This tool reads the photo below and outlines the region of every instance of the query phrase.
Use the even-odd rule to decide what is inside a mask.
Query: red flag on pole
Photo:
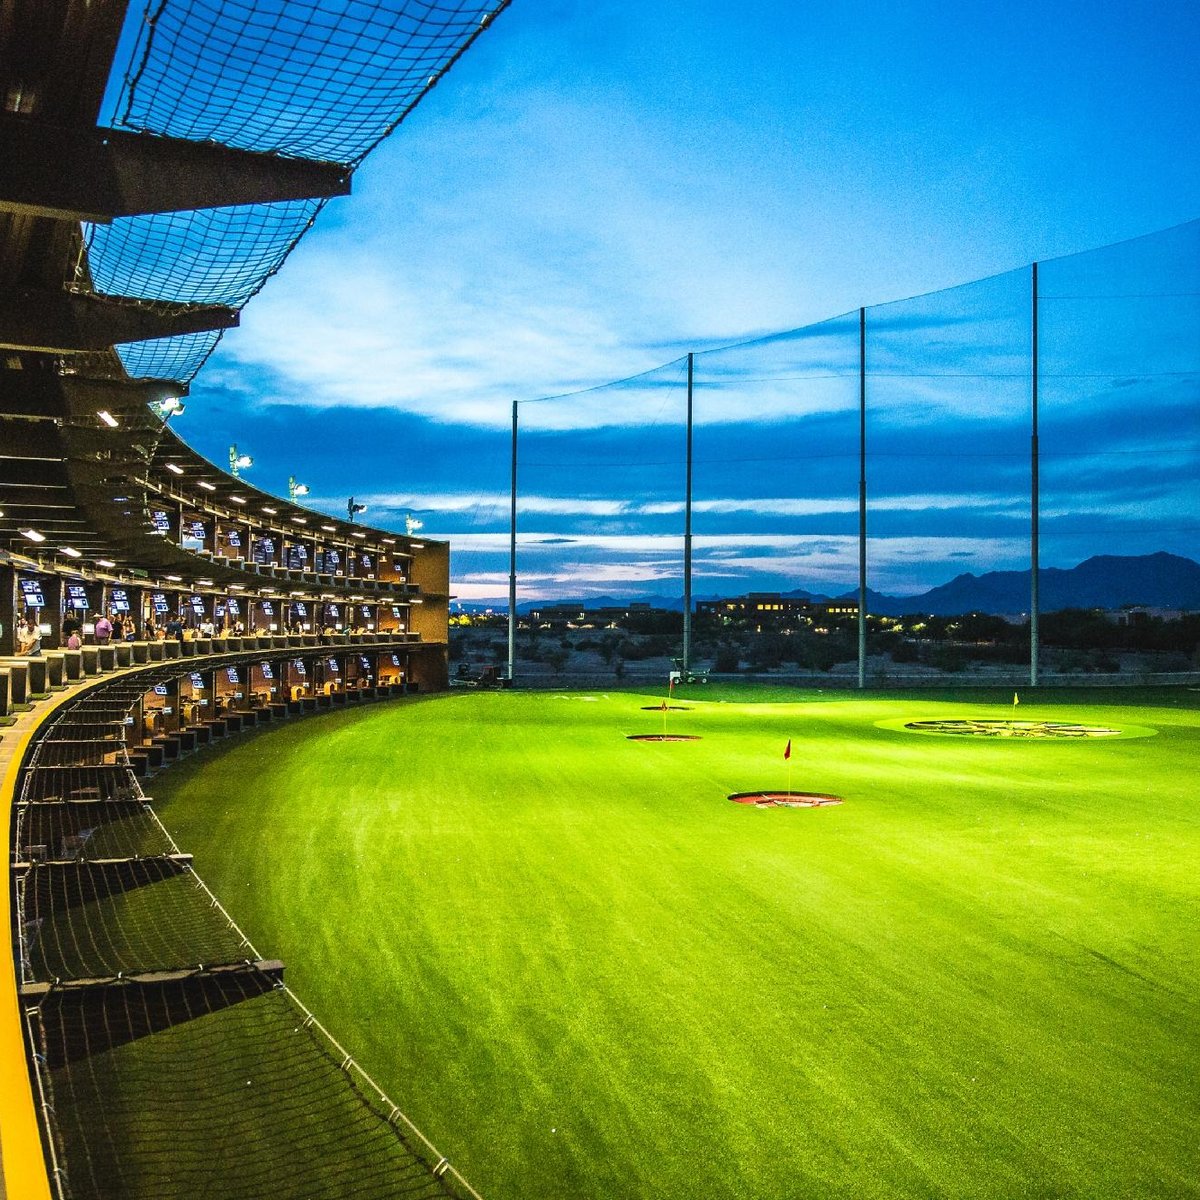
[[[792,743],[789,737],[783,756],[785,760],[790,759],[792,750]]]

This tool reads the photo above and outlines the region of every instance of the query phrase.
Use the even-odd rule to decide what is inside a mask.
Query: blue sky
[[[697,357],[697,594],[794,587],[840,591],[856,583],[857,319],[716,354],[712,349],[980,278],[983,284],[870,312],[871,586],[915,592],[963,571],[1026,565],[1028,278],[1021,266],[1173,226],[1200,216],[1200,12],[1187,3],[934,3],[803,6],[761,2],[629,3],[517,0],[358,173],[352,198],[333,202],[196,379],[180,433],[220,464],[231,440],[256,458],[250,479],[279,493],[292,473],[311,485],[315,507],[338,512],[351,492],[370,503],[369,521],[401,528],[407,512],[452,542],[455,592],[467,600],[505,595],[510,405],[652,371],[640,380],[558,401],[523,405],[521,563],[523,595],[681,593],[683,353]],[[1046,565],[1070,565],[1089,554],[1192,546],[1200,443],[1194,400],[1200,369],[1194,231],[1177,239],[1044,267],[1046,366]]]

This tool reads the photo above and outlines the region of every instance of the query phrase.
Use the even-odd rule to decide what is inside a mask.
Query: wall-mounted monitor
[[[166,684],[160,684],[155,685],[153,689],[155,695],[164,697],[168,695],[168,689]]]
[[[45,607],[45,602],[40,581],[31,579],[23,579],[19,582],[23,599],[27,607],[40,608]]]
[[[130,612],[130,604],[126,590],[119,588],[112,588],[109,594],[109,600],[110,606],[114,612],[122,613],[126,613]]]
[[[261,601],[261,609],[264,615],[269,616],[274,616],[274,608],[272,602],[268,601]]]
[[[181,544],[184,549],[193,550],[203,549],[207,535],[207,528],[203,522],[196,520],[190,520],[183,523],[181,530]]]
[[[366,569],[371,569],[372,565],[372,561],[369,555],[364,553],[360,557],[361,566]]]
[[[90,607],[86,589],[82,584],[67,584],[66,591],[67,608],[72,611],[81,612],[86,612]]]
[[[203,617],[205,610],[205,605],[204,598],[199,595],[192,595],[189,599],[189,604],[196,616]]]
[[[292,607],[296,615],[300,617],[304,617],[308,616],[306,603],[301,602],[297,602],[292,605]]]
[[[365,656],[360,656],[359,660],[361,667],[364,672],[370,672],[371,666],[369,659]]]
[[[400,661],[398,655],[392,653],[391,658],[392,663],[396,668],[400,667]]]
[[[267,662],[263,662],[261,665],[261,669],[262,675],[265,680],[269,680],[273,679],[273,676],[271,664]]]
[[[190,676],[190,681],[194,689],[203,690],[205,686],[204,677],[198,673],[192,673]]]
[[[296,674],[301,677],[305,677],[307,672],[305,664],[302,660],[298,659],[293,661],[293,668]]]
[[[227,667],[226,671],[228,682],[232,684],[238,684],[240,681],[237,667]]]
[[[330,673],[337,674],[341,671],[337,660],[333,658],[329,658],[327,661],[327,665]]]
[[[392,616],[398,619],[403,617],[403,612],[401,607],[397,605],[392,605]]]
[[[240,532],[234,528],[225,532],[225,536],[228,546],[236,548],[240,548],[241,544]]]
[[[171,524],[170,517],[167,511],[155,509],[151,511],[151,518],[155,533],[162,535],[169,534]]]
[[[240,609],[239,602],[233,598],[229,598],[227,601],[227,610],[230,615],[235,616],[240,616]]]
[[[160,614],[166,614],[169,610],[169,606],[165,594],[158,592],[151,593],[151,601],[154,612]]]

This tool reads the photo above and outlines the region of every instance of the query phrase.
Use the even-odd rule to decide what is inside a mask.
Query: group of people
[[[180,615],[172,614],[161,621],[152,613],[146,620],[143,627],[143,641],[170,640],[187,641],[204,638],[243,636],[246,629],[241,621],[225,622],[219,629],[212,618],[205,616],[194,626],[185,625]]]
[[[186,626],[179,615],[172,614],[162,622],[152,613],[144,622],[142,636],[145,641],[174,640],[181,641],[215,637],[244,636],[246,630],[241,620],[227,621],[219,629],[211,617],[203,616],[196,626]],[[93,642],[101,646],[135,639],[137,631],[132,617],[115,614],[110,618],[102,613],[92,616]],[[17,653],[25,657],[41,654],[41,632],[36,618],[31,615],[19,621],[15,632]],[[63,618],[62,633],[66,649],[78,649],[83,645],[84,625],[76,615],[70,614]],[[285,624],[281,632],[288,635],[301,635],[307,631],[299,620]],[[341,632],[327,623],[320,631],[322,638],[331,639]],[[366,633],[367,629],[356,627],[345,632]]]

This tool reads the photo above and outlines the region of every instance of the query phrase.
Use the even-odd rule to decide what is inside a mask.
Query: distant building
[[[786,625],[789,621],[827,616],[856,616],[859,608],[855,602],[846,600],[818,602],[803,598],[776,593],[752,592],[744,596],[698,601],[695,613],[718,620],[731,620],[752,621],[758,624]]]
[[[1115,610],[1105,610],[1102,615],[1109,621],[1120,626],[1126,626],[1148,620],[1177,621],[1192,614],[1187,610],[1162,608],[1147,606],[1130,606]]]

